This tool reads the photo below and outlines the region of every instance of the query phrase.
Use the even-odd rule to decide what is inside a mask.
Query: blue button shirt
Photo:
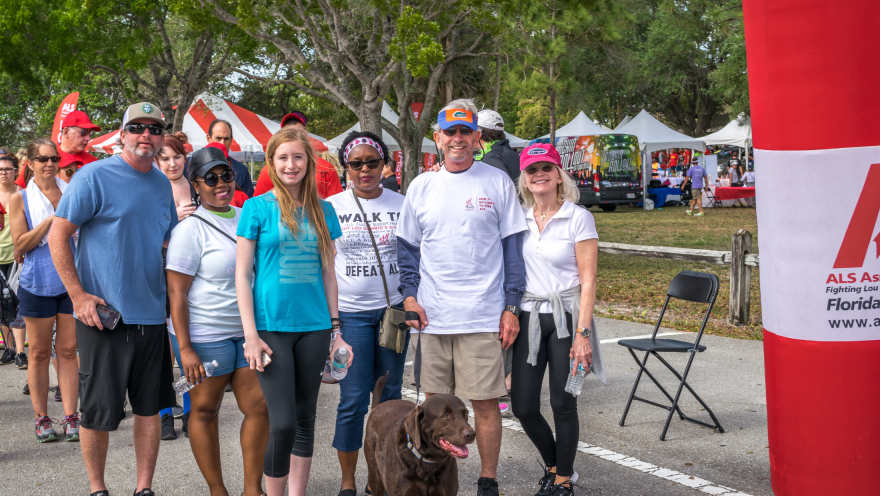
[[[166,322],[166,289],[162,257],[162,242],[170,238],[171,230],[177,225],[177,215],[170,181],[161,171],[153,167],[146,173],[137,171],[118,155],[86,165],[76,173],[62,196],[55,214],[80,227],[76,259],[77,271],[84,290],[105,300],[107,304],[120,312],[124,323],[140,325],[158,325]]]

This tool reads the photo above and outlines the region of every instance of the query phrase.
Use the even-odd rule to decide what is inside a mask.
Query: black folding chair
[[[711,189],[707,189],[706,191],[706,195],[708,200],[711,201],[713,208],[720,208],[723,206],[722,205],[721,201],[717,199],[714,193]]]
[[[622,417],[620,423],[623,427],[633,399],[670,411],[659,440],[664,440],[674,412],[677,412],[681,420],[686,420],[724,433],[724,430],[707,404],[699,397],[686,380],[696,353],[705,351],[706,347],[699,344],[716,299],[719,287],[718,278],[713,274],[688,271],[682,271],[674,277],[670,285],[654,331],[650,339],[630,339],[620,340],[618,344],[627,348],[640,369]],[[667,307],[671,298],[700,303],[709,304],[695,343],[670,339],[655,339]],[[653,355],[674,374],[680,383],[674,398],[669,394],[645,366],[649,355]],[[687,389],[705,409],[710,415],[714,425],[690,418],[683,413],[678,405],[683,388]],[[635,396],[642,374],[646,374],[667,398],[673,406],[668,406]],[[691,353],[687,364],[681,376],[659,353]],[[640,361],[634,350],[645,351],[644,358]]]

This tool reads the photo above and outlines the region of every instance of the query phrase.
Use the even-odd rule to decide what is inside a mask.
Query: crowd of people
[[[289,113],[267,145],[266,164],[254,186],[246,167],[228,156],[233,126],[221,120],[210,123],[207,147],[193,152],[184,133],[167,134],[168,124],[157,107],[145,101],[129,106],[121,120],[121,154],[98,161],[85,151],[91,133],[99,130],[81,110],[70,113],[64,121],[60,146],[44,138],[29,144],[23,164],[8,154],[0,156],[0,201],[7,211],[0,237],[0,268],[10,283],[15,283],[30,349],[24,354],[25,331],[4,328],[4,337],[17,345],[2,356],[6,363],[23,361],[33,405],[36,441],[79,441],[92,496],[108,496],[105,473],[110,432],[117,430],[130,405],[137,466],[135,496],[150,496],[161,439],[174,439],[176,406],[174,363],[191,388],[184,396],[183,429],[211,495],[227,495],[221,468],[219,412],[224,393],[231,388],[243,417],[240,434],[245,496],[305,495],[312,463],[318,398],[328,357],[343,349],[349,358],[340,391],[332,444],[339,458],[340,496],[357,495],[356,469],[373,388],[386,375],[380,401],[401,399],[406,351],[412,345],[421,364],[418,383],[427,396],[450,393],[471,401],[481,465],[476,495],[497,496],[504,397],[543,460],[544,472],[536,474],[536,496],[572,495],[578,478],[574,465],[579,433],[577,398],[564,390],[567,378],[581,368],[605,380],[593,313],[599,239],[591,213],[577,206],[579,192],[553,145],[535,144],[516,154],[504,137],[504,121],[496,111],[479,111],[471,100],[453,100],[440,111],[432,130],[444,162],[433,171],[418,175],[401,196],[388,146],[371,132],[351,132],[338,151],[338,161],[346,173],[345,191],[333,165],[320,157],[322,144],[309,137],[304,113]],[[381,334],[386,313],[398,309],[407,313],[403,351],[382,345]],[[54,354],[64,418],[59,435],[47,411],[50,358]],[[545,374],[549,375],[549,392],[555,433],[539,408]],[[432,463],[414,452],[412,463]],[[24,185],[12,183],[19,167]]]

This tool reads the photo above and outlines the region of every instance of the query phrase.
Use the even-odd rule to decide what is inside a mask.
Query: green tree
[[[251,61],[256,45],[239,30],[210,16],[185,20],[174,12],[172,5],[165,1],[147,2],[143,0],[102,2],[66,0],[0,0],[0,9],[6,14],[0,17],[0,41],[10,49],[0,56],[0,70],[30,84],[39,84],[37,73],[44,72],[71,83],[77,83],[99,72],[107,74],[118,88],[125,92],[128,100],[148,100],[158,104],[166,116],[171,116],[175,131],[181,128],[184,116],[195,96],[211,83],[226,76],[230,66]]]
[[[434,112],[440,79],[450,63],[460,59],[479,55],[478,50],[492,35],[484,26],[492,23],[485,4],[474,0],[445,0],[412,2],[404,5],[380,0],[369,2],[306,0],[261,0],[257,2],[240,2],[236,0],[178,0],[182,8],[196,13],[203,1],[217,18],[239,28],[266,45],[264,67],[283,63],[293,70],[286,78],[258,67],[238,70],[243,74],[273,85],[279,83],[289,85],[304,93],[346,107],[357,116],[364,130],[379,132],[384,129],[395,137],[403,149],[406,169],[403,185],[404,190],[413,177],[420,161],[420,143],[428,124],[427,120],[416,122],[409,106],[419,98],[424,98],[424,113],[429,116]],[[382,121],[381,110],[383,102],[393,95],[400,117],[396,123]]]
[[[513,24],[510,39],[521,56],[521,66],[515,69],[522,72],[522,81],[518,88],[521,98],[539,102],[547,108],[550,137],[554,141],[557,125],[557,100],[560,94],[578,83],[573,79],[568,57],[573,45],[612,40],[619,36],[617,26],[620,16],[618,5],[611,0],[551,0],[539,2],[526,0],[512,3]]]

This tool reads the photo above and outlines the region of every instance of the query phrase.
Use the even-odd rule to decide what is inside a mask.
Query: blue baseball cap
[[[478,122],[477,115],[470,111],[461,109],[450,109],[439,112],[437,121],[441,129],[447,129],[459,125],[463,125],[474,131],[478,131]]]

